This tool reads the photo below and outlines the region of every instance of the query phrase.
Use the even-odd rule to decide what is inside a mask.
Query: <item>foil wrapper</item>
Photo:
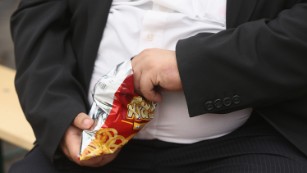
[[[133,77],[133,73],[130,60],[118,65],[106,75],[102,76],[100,80],[95,85],[93,93],[93,103],[89,113],[89,116],[94,120],[95,124],[91,130],[84,130],[82,133],[82,138],[80,154],[80,160],[85,160],[106,154],[112,154],[127,143],[143,126],[153,118],[156,104],[148,101],[134,91]]]

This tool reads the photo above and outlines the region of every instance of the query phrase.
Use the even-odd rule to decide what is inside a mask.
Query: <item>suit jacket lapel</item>
[[[227,0],[226,22],[227,29],[228,28],[232,28],[237,26],[249,20],[251,17],[258,1],[259,0]]]
[[[93,68],[95,60],[104,29],[106,24],[110,6],[111,6],[112,0],[91,0],[91,2],[86,4],[88,4],[87,15],[87,23],[86,30],[86,36],[84,46],[85,44],[83,57],[87,57],[84,61],[84,68],[87,68],[83,71],[87,74],[85,74],[85,78],[86,86],[88,86],[90,81]]]

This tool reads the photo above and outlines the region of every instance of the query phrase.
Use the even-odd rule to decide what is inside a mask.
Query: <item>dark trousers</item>
[[[291,144],[286,140],[262,119],[258,116],[253,115],[247,123],[235,131],[225,136],[216,139],[208,140],[192,144],[179,144],[169,143],[157,140],[132,140],[124,147],[117,158],[111,163],[106,166],[99,168],[93,168],[81,167],[71,162],[64,157],[55,161],[53,165],[41,152],[39,146],[35,147],[24,159],[14,164],[8,173],[91,173],[158,173],[162,172],[173,173],[236,173],[307,173],[307,158]]]

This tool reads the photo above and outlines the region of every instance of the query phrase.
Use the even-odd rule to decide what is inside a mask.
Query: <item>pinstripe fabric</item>
[[[156,140],[147,141],[137,140],[131,141],[121,152],[118,158],[110,164],[102,168],[96,169],[91,169],[77,166],[66,160],[58,160],[57,167],[61,170],[56,170],[40,152],[39,149],[35,149],[23,160],[15,164],[10,171],[10,173],[61,173],[68,172],[77,173],[81,172],[88,173],[118,173],[139,173],[149,172],[156,173],[170,173],[174,172],[179,173],[189,173],[193,172],[198,173],[307,173],[307,158],[291,144],[289,143],[260,118],[252,117],[246,124],[236,131],[221,138],[200,142],[190,145],[168,143]]]

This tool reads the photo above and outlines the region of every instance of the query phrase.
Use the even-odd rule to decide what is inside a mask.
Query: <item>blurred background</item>
[[[13,47],[10,35],[10,31],[8,30],[10,29],[9,24],[10,17],[13,12],[16,8],[18,4],[19,0],[0,0],[0,63],[9,67],[14,68],[14,62]]]
[[[0,64],[4,65],[10,68],[15,68],[14,61],[13,45],[11,40],[9,23],[10,17],[13,12],[16,8],[19,2],[19,0],[0,0]],[[6,141],[2,141],[2,153],[4,164],[4,173],[7,173],[8,169],[13,162],[20,159],[25,155],[26,151],[23,149],[17,147],[5,142]],[[1,123],[6,123],[4,122],[0,122]]]

